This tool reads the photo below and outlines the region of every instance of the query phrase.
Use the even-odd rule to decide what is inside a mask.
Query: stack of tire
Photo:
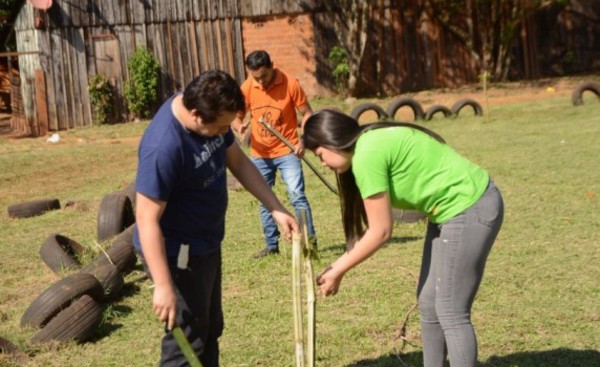
[[[358,120],[362,114],[368,111],[372,111],[376,113],[379,120],[384,120],[389,119],[394,120],[397,113],[401,108],[407,107],[411,109],[414,116],[414,120],[424,120],[428,121],[432,119],[434,115],[441,113],[446,117],[457,117],[464,107],[471,107],[476,116],[483,116],[483,110],[480,104],[475,100],[468,98],[464,98],[457,101],[449,108],[440,104],[431,105],[427,110],[424,110],[420,103],[412,98],[406,97],[397,97],[390,102],[385,110],[376,103],[365,103],[357,105],[351,112],[350,116]]]
[[[89,339],[102,321],[104,305],[118,298],[121,294],[124,284],[124,276],[133,270],[138,261],[133,246],[133,235],[135,228],[135,192],[132,184],[125,189],[105,196],[99,205],[97,224],[98,243],[110,243],[109,248],[104,248],[84,267],[77,258],[84,252],[84,247],[76,241],[58,233],[51,234],[40,247],[40,256],[53,272],[62,275],[65,271],[72,272],[48,287],[29,305],[22,316],[20,323],[22,327],[31,327],[38,329],[30,339],[31,343],[44,343],[52,340],[61,341],[74,340],[80,343]]]

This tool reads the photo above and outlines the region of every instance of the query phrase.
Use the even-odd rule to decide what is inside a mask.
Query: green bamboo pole
[[[312,260],[315,256],[317,251],[314,240],[312,242],[308,235],[307,218],[307,210],[302,208],[299,212],[299,224],[301,229],[304,258],[304,263],[306,290],[307,313],[308,323],[307,330],[306,353],[306,361],[307,367],[314,367],[315,363],[315,351],[316,337],[315,332],[316,318],[315,284],[314,273],[312,264]]]
[[[302,288],[301,270],[302,254],[302,246],[300,234],[296,233],[293,233],[292,238],[292,274],[293,306],[294,328],[294,341],[295,347],[296,367],[305,367],[305,362],[304,339],[301,287]]]
[[[194,351],[186,337],[181,328],[177,326],[173,328],[172,333],[175,340],[182,351],[186,359],[191,367],[202,367],[202,364],[196,355]]]

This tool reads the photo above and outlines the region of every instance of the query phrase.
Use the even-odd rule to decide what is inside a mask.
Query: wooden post
[[[37,69],[35,72],[35,79],[37,119],[37,128],[38,136],[45,136],[48,132],[48,124],[49,120],[48,116],[47,95],[46,89],[45,74],[43,70]]]

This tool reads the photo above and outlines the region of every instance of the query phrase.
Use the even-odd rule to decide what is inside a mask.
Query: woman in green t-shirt
[[[502,224],[504,209],[501,195],[486,171],[466,159],[446,144],[440,136],[429,130],[414,124],[383,122],[361,126],[350,116],[331,110],[323,110],[309,118],[305,124],[303,140],[306,149],[312,150],[326,166],[337,173],[347,247],[347,251],[318,276],[319,293],[326,296],[335,295],[346,272],[372,255],[390,238],[393,229],[392,208],[416,210],[427,214],[428,222],[417,294],[421,317],[424,363],[425,367],[442,366],[448,352],[451,366],[475,366],[477,359],[477,343],[470,315],[472,303],[482,278],[486,260]]]

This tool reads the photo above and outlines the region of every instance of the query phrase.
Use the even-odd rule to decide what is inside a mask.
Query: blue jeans
[[[289,198],[295,209],[297,218],[300,210],[305,209],[307,213],[307,224],[309,235],[316,238],[310,206],[305,194],[305,186],[301,162],[299,158],[292,153],[287,155],[275,158],[260,158],[252,157],[251,159],[271,189],[274,185],[277,171],[281,173],[282,179],[286,185]],[[274,220],[270,212],[261,203],[260,208],[260,215],[265,237],[266,247],[273,250],[278,249],[278,242],[280,233]]]
[[[418,289],[418,300],[421,317],[424,367],[443,367],[447,350],[451,367],[474,367],[477,362],[477,342],[471,319],[471,307],[483,276],[486,260],[502,224],[504,211],[503,201],[500,193],[491,180],[488,188],[479,200],[469,209],[442,224],[429,223],[427,230]]]

